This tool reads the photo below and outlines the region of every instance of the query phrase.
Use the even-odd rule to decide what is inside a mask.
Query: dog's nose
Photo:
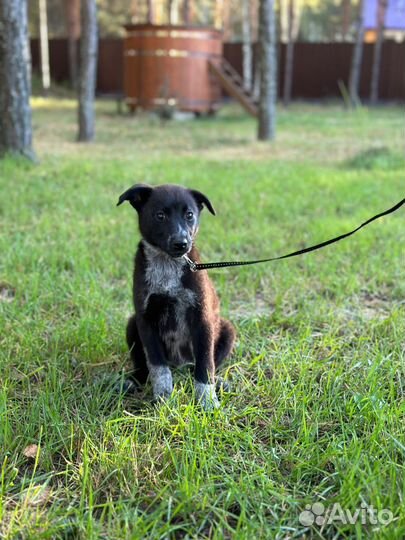
[[[173,243],[173,247],[174,249],[179,251],[184,250],[188,247],[188,242],[185,240],[180,240],[182,241],[177,241]]]

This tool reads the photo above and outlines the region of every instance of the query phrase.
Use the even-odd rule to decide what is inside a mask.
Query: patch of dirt
[[[381,321],[389,317],[393,301],[383,292],[376,293],[365,290],[363,290],[355,300],[352,299],[350,303],[343,311],[343,316],[347,319],[352,319],[379,320]]]
[[[361,309],[363,317],[367,319],[384,319],[388,317],[390,312],[391,304],[390,300],[386,294],[380,293],[371,293],[367,291],[363,291],[360,296],[360,304],[362,305],[362,309]]]
[[[274,312],[275,308],[274,304],[265,299],[262,295],[258,294],[251,302],[239,301],[233,302],[232,307],[230,311],[230,317],[235,319],[258,318],[271,315]]]

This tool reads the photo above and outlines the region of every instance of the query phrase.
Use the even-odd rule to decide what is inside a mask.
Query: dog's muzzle
[[[187,247],[172,248],[169,252],[170,257],[179,258],[185,255],[189,252],[188,244],[187,243]]]
[[[188,240],[187,237],[182,236],[180,237],[173,237],[169,244],[169,252],[171,256],[176,257],[181,257],[189,252],[191,245],[191,241]]]

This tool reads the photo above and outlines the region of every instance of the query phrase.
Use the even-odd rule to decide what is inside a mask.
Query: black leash
[[[279,260],[301,255],[313,251],[317,250],[344,239],[352,235],[367,225],[383,216],[393,213],[405,204],[405,199],[403,199],[393,207],[372,217],[353,230],[349,232],[312,246],[281,256],[263,259],[247,261],[230,261],[206,263],[195,263],[185,255],[184,257],[190,268],[193,272],[215,268],[220,268],[236,266],[249,265]]]

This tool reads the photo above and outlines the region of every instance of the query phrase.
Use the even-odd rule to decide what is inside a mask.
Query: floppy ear
[[[204,204],[210,212],[211,214],[216,215],[216,213],[211,203],[207,197],[202,193],[196,190],[189,190],[191,194],[194,198],[201,212],[202,209]]]
[[[131,187],[120,196],[118,201],[117,206],[121,205],[124,201],[129,201],[135,210],[139,211],[140,209],[145,203],[149,197],[153,189],[151,186],[144,184],[136,184]]]

